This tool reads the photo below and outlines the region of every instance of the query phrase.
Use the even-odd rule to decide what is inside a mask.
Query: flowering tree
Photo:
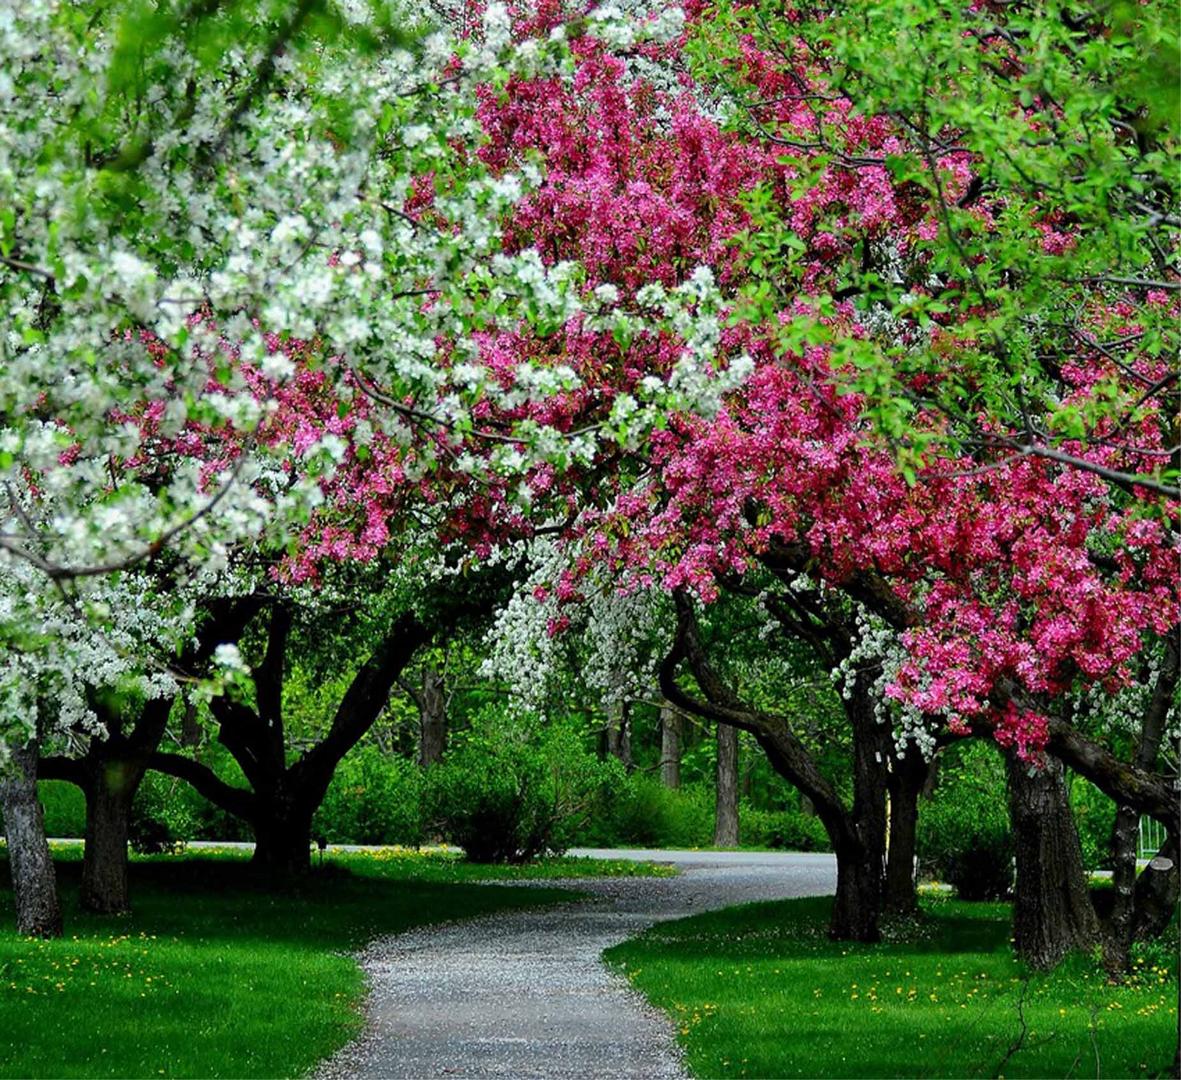
[[[152,615],[175,635],[168,648],[112,646],[145,668],[172,667],[193,627],[193,596],[220,574],[269,577],[289,587],[315,584],[332,561],[370,562],[417,530],[458,559],[570,512],[562,474],[594,463],[625,417],[711,397],[733,386],[712,367],[715,293],[708,275],[630,310],[613,310],[613,295],[589,293],[576,263],[544,264],[535,251],[501,242],[505,212],[541,179],[533,158],[495,170],[483,159],[479,104],[514,77],[563,78],[570,71],[568,37],[590,32],[626,44],[679,26],[655,20],[637,35],[616,13],[542,27],[514,41],[504,9],[492,5],[459,36],[439,33],[384,5],[230,3],[192,11],[129,0],[89,11],[34,3],[5,22],[4,143],[0,289],[12,318],[0,380],[0,581],[13,596],[1,631],[14,659],[2,676],[11,697],[33,667],[73,702],[88,702],[95,684],[82,637],[29,634],[29,627],[62,617],[109,639],[113,623],[103,590],[140,589],[138,574],[151,579]],[[664,372],[618,410],[586,383],[588,347],[605,335],[663,350]],[[91,707],[56,713],[57,695],[25,695],[5,744],[22,745],[32,732],[109,735]],[[233,672],[236,654],[226,648],[209,654]]]
[[[579,577],[595,566],[626,589],[661,585],[712,599],[726,579],[760,566],[788,581],[805,572],[842,591],[892,628],[902,649],[884,689],[907,729],[990,734],[1012,751],[1014,788],[1031,779],[1060,790],[1043,756],[1048,747],[1120,800],[1177,827],[1168,769],[1128,769],[1057,706],[1080,688],[1130,685],[1144,650],[1176,628],[1175,493],[1167,466],[1171,375],[1159,356],[1172,313],[1170,280],[1122,282],[1116,268],[1063,271],[1075,249],[1069,220],[1038,192],[1014,190],[1021,173],[986,156],[1005,140],[992,127],[978,146],[959,141],[944,113],[955,105],[941,83],[927,91],[939,125],[916,130],[906,114],[858,107],[829,61],[854,49],[840,22],[797,11],[770,21],[756,4],[702,8],[690,29],[698,83],[657,49],[628,65],[584,54],[578,93],[515,85],[507,103],[483,118],[505,148],[499,163],[540,147],[555,180],[517,208],[513,227],[549,259],[587,249],[604,293],[645,297],[645,280],[673,280],[704,259],[733,298],[728,327],[718,326],[719,345],[753,372],[716,412],[664,417],[641,462],[625,462],[576,519],[569,571],[554,586],[574,599]],[[994,376],[996,330],[1032,318],[1044,331],[1067,304],[1081,306],[1064,353],[1024,371],[1019,354],[1006,352],[1000,369],[1022,373],[1010,386]],[[630,365],[604,372],[626,394],[656,358],[632,348]],[[1001,284],[979,292],[990,244],[1009,265]],[[1021,80],[1001,78],[988,91],[1007,94],[1026,127]],[[983,65],[1009,36],[1037,40],[1031,30],[987,32]],[[1058,42],[1052,64],[1092,63]],[[1112,356],[1105,335],[1127,337],[1134,353]],[[1105,132],[1091,149],[1129,160]],[[1116,223],[1105,257],[1131,243]],[[543,115],[523,105],[542,92],[552,107]],[[1056,841],[1070,862],[1072,825]],[[637,223],[625,230],[604,230],[611,217]],[[701,145],[712,148],[708,170],[693,155]],[[1097,199],[1096,171],[1078,190]],[[1150,251],[1152,237],[1136,235],[1135,251]],[[1068,809],[1056,793],[1057,821],[1069,821]],[[905,99],[910,113],[925,107],[922,95]],[[1076,272],[1055,291],[1041,286]]]

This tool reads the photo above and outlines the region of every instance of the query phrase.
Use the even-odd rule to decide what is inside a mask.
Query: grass
[[[705,1077],[808,1077],[1159,1076],[1170,1066],[1177,1040],[1177,940],[1140,950],[1137,972],[1125,986],[1110,986],[1092,957],[1074,956],[1051,975],[1032,975],[1012,958],[1007,905],[926,900],[924,919],[905,928],[906,935],[874,946],[830,942],[825,933],[830,899],[822,898],[749,905],[663,924],[605,953],[649,999],[673,1016],[693,1074]]]
[[[376,936],[426,924],[558,901],[573,894],[553,888],[512,889],[475,881],[648,871],[631,863],[615,865],[588,860],[556,860],[522,868],[473,867],[449,856],[392,851],[379,855],[330,855],[322,869],[293,891],[278,893],[258,887],[240,850],[135,860],[132,865],[133,915],[123,918],[100,918],[81,914],[76,905],[80,850],[73,848],[55,853],[66,918],[66,937],[55,941],[22,940],[12,932],[11,891],[0,893],[0,1076],[266,1077],[299,1075],[353,1037],[361,1027],[362,974],[348,954]],[[0,881],[9,881],[7,866],[0,866]]]

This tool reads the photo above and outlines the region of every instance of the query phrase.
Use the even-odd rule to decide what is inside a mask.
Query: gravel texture
[[[359,956],[370,983],[366,1033],[319,1068],[320,1080],[360,1077],[672,1078],[685,1076],[671,1022],[600,962],[602,951],[659,921],[749,901],[831,893],[836,883],[832,856],[777,853],[597,851],[579,852],[614,858],[650,859],[676,863],[681,871],[675,878],[604,878],[520,883],[521,887],[559,885],[592,894],[588,899],[551,908],[513,912],[414,931],[376,941]]]

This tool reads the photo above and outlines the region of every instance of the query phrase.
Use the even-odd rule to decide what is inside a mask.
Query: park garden
[[[1179,807],[1179,48],[1175,5],[744,0],[470,3],[357,0],[27,0],[0,14],[0,772],[7,886],[0,896],[0,1076],[483,1075],[502,1050],[440,1036],[435,1057],[403,1056],[384,1010],[414,1012],[388,988],[415,962],[396,942],[450,943],[424,995],[453,977],[499,998],[512,1045],[514,993],[472,943],[516,927],[585,934],[589,983],[654,1036],[657,1058],[617,1056],[502,1067],[510,1075],[719,1076],[1177,1076]],[[635,919],[601,940],[576,920],[612,905]]]

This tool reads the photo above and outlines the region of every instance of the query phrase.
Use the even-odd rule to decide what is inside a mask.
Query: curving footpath
[[[380,939],[360,956],[371,984],[366,1034],[320,1067],[321,1080],[358,1077],[668,1078],[685,1076],[671,1022],[600,962],[602,951],[660,921],[751,901],[833,893],[836,867],[831,855],[778,853],[581,850],[575,854],[677,863],[681,873],[675,878],[606,878],[520,883],[569,886],[593,896],[553,908],[505,913]]]

